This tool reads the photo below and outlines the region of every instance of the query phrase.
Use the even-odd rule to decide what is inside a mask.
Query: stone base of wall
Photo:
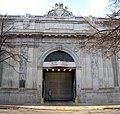
[[[87,104],[95,105],[99,104],[97,105],[102,104],[120,104],[120,91],[117,89],[118,90],[114,89],[102,89],[104,90],[100,90],[96,92],[97,91],[91,91],[93,90],[89,91],[84,91],[84,90],[79,93],[78,98],[78,102],[82,104],[82,103]]]
[[[38,90],[32,89],[1,89],[0,92],[0,104],[33,104],[40,103],[40,98],[38,92],[39,94]]]
[[[19,104],[23,105],[28,104],[34,105],[35,104],[40,104],[41,93],[36,89],[11,89],[5,88],[7,89],[3,88],[5,89],[0,89],[0,104]],[[115,89],[111,90],[112,89],[107,89],[105,90],[100,90],[97,92],[96,92],[92,90],[83,90],[79,93],[78,98],[78,103],[82,105],[83,104],[90,105],[94,105],[111,104],[120,104],[120,92],[118,88],[117,92]]]

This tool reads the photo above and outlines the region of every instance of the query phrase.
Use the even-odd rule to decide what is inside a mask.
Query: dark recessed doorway
[[[45,100],[49,101],[56,100],[73,100],[75,96],[75,70],[68,70],[64,71],[60,70],[61,71],[57,70],[53,70],[55,71],[49,70],[44,70],[43,69],[44,73],[43,89],[44,89],[43,95],[45,99]]]

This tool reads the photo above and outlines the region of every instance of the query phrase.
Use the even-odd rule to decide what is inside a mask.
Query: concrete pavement
[[[102,106],[104,105],[100,106],[46,106],[40,105],[42,106],[36,105],[38,106],[33,105],[35,106],[25,105],[27,106],[21,105],[0,105],[0,114],[71,114],[69,113],[76,114],[120,114],[120,105],[106,105]]]
[[[0,109],[22,109],[20,108],[24,109],[28,109],[43,110],[64,110],[69,111],[67,110],[71,111],[76,110],[76,111],[87,110],[104,110],[111,109],[109,110],[116,109],[120,110],[120,105],[106,105],[92,106],[45,106],[39,105],[41,106],[36,105],[38,106],[23,105],[0,105]]]

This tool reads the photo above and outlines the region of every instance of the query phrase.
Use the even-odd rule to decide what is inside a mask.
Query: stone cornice
[[[58,37],[63,38],[77,38],[84,39],[88,37],[90,36],[86,34],[73,34],[75,33],[71,34],[55,34],[57,33],[53,34],[49,34],[45,33],[47,34],[43,33],[11,33],[7,36],[9,36],[9,38],[14,38],[12,39],[17,38],[60,38]]]

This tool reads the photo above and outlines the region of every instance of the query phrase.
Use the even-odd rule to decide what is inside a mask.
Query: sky
[[[0,14],[15,15],[23,15],[27,14],[34,15],[43,15],[45,14],[54,7],[55,3],[63,3],[65,7],[66,6],[67,6],[69,11],[70,11],[74,14],[72,15],[79,16],[87,16],[91,15],[95,17],[104,17],[107,12],[108,2],[110,0],[0,0]]]

